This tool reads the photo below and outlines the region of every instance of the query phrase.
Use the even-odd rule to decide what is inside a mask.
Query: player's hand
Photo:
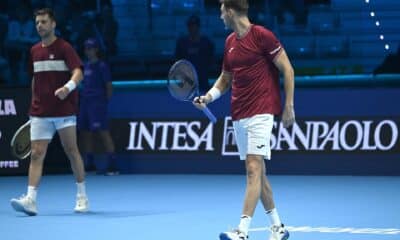
[[[67,97],[69,93],[69,89],[67,87],[63,86],[63,87],[57,89],[54,94],[61,100],[63,100]]]
[[[198,109],[203,110],[206,106],[211,100],[211,96],[207,95],[206,96],[202,95],[204,96],[195,97],[192,103],[198,108]]]
[[[295,121],[295,116],[294,107],[291,105],[287,106],[285,106],[282,116],[282,122],[284,127],[287,128],[291,126]]]

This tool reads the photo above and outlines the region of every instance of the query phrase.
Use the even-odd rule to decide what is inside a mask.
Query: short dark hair
[[[39,9],[34,12],[34,16],[36,17],[40,15],[48,15],[49,17],[52,21],[56,21],[54,11],[52,9],[48,8],[41,8],[43,9]]]
[[[220,0],[220,3],[223,4],[224,4],[225,8],[232,9],[239,13],[240,14],[247,14],[248,12],[249,7],[248,0]]]

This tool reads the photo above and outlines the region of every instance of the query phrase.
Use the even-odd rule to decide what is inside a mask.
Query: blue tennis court
[[[220,232],[234,228],[238,224],[245,184],[245,175],[123,175],[112,177],[89,175],[87,179],[87,190],[89,195],[91,208],[90,212],[85,214],[73,214],[76,187],[72,175],[50,175],[43,178],[38,194],[38,217],[28,217],[12,210],[8,200],[25,192],[27,177],[0,177],[0,225],[1,239],[58,239],[62,240],[73,239],[183,239],[199,240],[204,239],[217,239]],[[390,240],[400,239],[400,192],[398,188],[400,181],[400,177],[309,176],[298,176],[272,175],[270,179],[274,190],[275,198],[281,217],[291,232],[291,239],[302,240]],[[250,239],[268,239],[267,225],[269,222],[260,204],[251,225]]]

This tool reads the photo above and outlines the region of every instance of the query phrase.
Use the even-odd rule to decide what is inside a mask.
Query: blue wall
[[[398,135],[400,112],[398,107],[400,88],[393,86],[393,80],[378,82],[370,77],[363,78],[348,76],[343,78],[321,79],[311,86],[307,78],[300,79],[295,95],[295,106],[299,129],[305,134],[309,130],[311,134],[322,135],[317,140],[319,146],[326,140],[322,150],[311,149],[311,136],[309,142],[310,146],[304,147],[297,137],[293,138],[299,149],[291,151],[278,124],[273,134],[280,139],[280,149],[273,150],[272,161],[267,163],[269,172],[273,174],[337,174],[360,175],[398,175],[400,171],[399,144]],[[205,143],[195,150],[160,150],[155,147],[148,146],[146,139],[142,136],[138,137],[140,123],[150,135],[154,129],[154,121],[173,124],[200,122],[201,133],[209,123],[204,115],[189,103],[176,101],[161,84],[148,89],[131,88],[129,84],[123,83],[118,88],[110,106],[110,110],[114,123],[113,134],[118,139],[121,162],[131,172],[159,173],[244,173],[243,162],[239,161],[237,156],[228,156],[221,154],[224,148],[235,149],[232,145],[228,146],[223,142],[225,122],[229,114],[229,93],[214,103],[210,104],[210,108],[218,118],[218,122],[213,126],[212,141],[213,151],[206,150]],[[143,149],[126,150],[132,128],[129,128],[129,122],[134,123],[136,141],[142,140]],[[174,133],[171,126],[166,137],[160,129],[155,131],[153,137],[159,140],[165,136],[167,145],[172,145]],[[331,136],[327,133],[323,137],[323,127],[316,128],[320,125],[327,125]],[[333,145],[336,140],[340,149],[335,150]],[[340,143],[340,134],[343,134],[344,143]],[[185,129],[181,129],[183,135],[188,133]],[[288,134],[294,134],[290,128]],[[347,144],[350,150],[344,149]],[[338,127],[335,135],[335,126]],[[191,138],[186,135],[189,142]]]
[[[400,175],[400,144],[398,135],[400,127],[400,111],[398,106],[400,91],[397,78],[385,78],[350,76],[340,77],[334,76],[330,79],[322,78],[315,79],[305,78],[296,78],[295,106],[297,121],[296,127],[285,130],[280,127],[278,117],[274,130],[272,160],[267,162],[268,172],[272,174],[295,174]],[[231,133],[229,94],[223,96],[208,107],[218,118],[217,124],[211,124],[201,111],[194,108],[191,103],[180,102],[171,97],[165,86],[165,80],[156,82],[114,82],[115,91],[109,109],[111,120],[111,132],[116,145],[118,160],[118,165],[123,173],[216,173],[221,174],[244,173],[244,163],[239,160]],[[27,110],[29,103],[29,89],[1,89],[0,94],[0,174],[26,174],[29,160],[19,161],[10,155],[9,144],[13,133],[27,118]],[[70,172],[70,168],[56,136],[48,153],[45,166],[45,172]],[[4,104],[6,99],[14,101],[16,113],[6,114]],[[10,163],[13,167],[4,165]]]

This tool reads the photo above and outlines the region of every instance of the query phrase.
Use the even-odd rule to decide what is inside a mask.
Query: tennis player
[[[266,176],[265,159],[271,159],[270,139],[275,115],[279,115],[282,111],[280,94],[279,75],[282,74],[284,80],[285,98],[282,120],[284,127],[290,127],[295,121],[293,96],[294,98],[294,71],[283,47],[273,33],[261,26],[251,24],[247,15],[249,5],[247,0],[220,0],[221,17],[226,27],[235,31],[227,37],[225,44],[222,72],[213,86],[204,96],[194,99],[194,104],[201,109],[207,104],[214,101],[232,87],[231,106],[231,113],[236,140],[241,160],[245,160],[247,175],[247,183],[243,209],[238,228],[232,231],[220,233],[220,240],[243,240],[248,238],[249,227],[257,204],[260,199],[271,222],[271,240],[285,240],[289,238],[289,233],[282,223],[274,203],[271,186]]]
[[[83,78],[82,67],[82,63],[76,52],[69,43],[55,36],[56,21],[52,10],[46,8],[35,11],[35,19],[37,31],[42,40],[33,46],[30,51],[29,71],[32,78],[32,99],[30,108],[31,128],[31,146],[32,150],[29,171],[29,180],[27,194],[17,199],[12,199],[11,204],[14,209],[32,216],[37,215],[36,199],[38,186],[42,175],[43,163],[47,150],[48,145],[57,130],[60,137],[63,148],[71,163],[72,169],[76,179],[77,185],[77,195],[75,209],[76,212],[84,212],[88,211],[88,200],[85,189],[85,174],[82,159],[77,146],[76,127],[76,116],[78,108],[78,94],[75,88]]]

